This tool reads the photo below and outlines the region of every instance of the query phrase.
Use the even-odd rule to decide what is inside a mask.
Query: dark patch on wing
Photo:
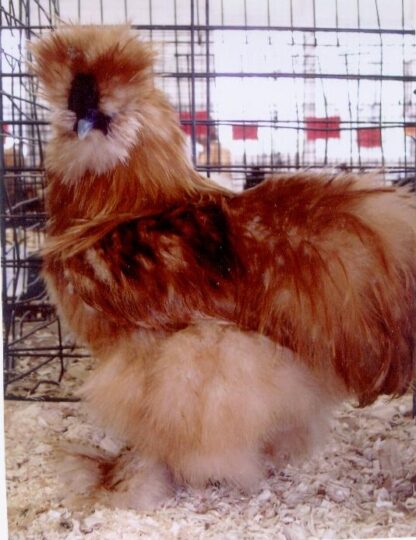
[[[172,211],[168,213],[164,213],[146,220],[148,223],[148,231],[159,233],[163,235],[176,235],[181,236],[181,231],[175,223],[174,215],[172,215]]]
[[[119,225],[113,232],[108,234],[100,242],[100,247],[112,260],[110,264],[111,271],[120,273],[129,279],[139,281],[154,270],[160,280],[163,280],[165,272],[176,272],[168,268],[160,252],[163,239],[174,240],[181,249],[189,268],[189,279],[200,283],[205,280],[207,287],[218,289],[224,279],[230,280],[238,265],[230,237],[229,225],[222,209],[213,203],[202,205],[189,205],[170,209],[156,216],[135,219]]]
[[[145,258],[147,264],[153,265],[157,263],[157,256],[152,246],[141,237],[138,225],[139,221],[130,221],[119,226],[118,230],[121,242],[120,255],[120,265],[122,273],[127,277],[131,279],[138,279]]]
[[[172,231],[177,235],[179,230],[182,239],[190,249],[197,265],[210,274],[218,275],[225,279],[230,278],[231,271],[236,265],[235,255],[231,244],[229,226],[225,215],[221,208],[212,203],[202,206],[188,207],[177,213],[172,221]],[[219,286],[218,282],[214,278],[215,287]]]

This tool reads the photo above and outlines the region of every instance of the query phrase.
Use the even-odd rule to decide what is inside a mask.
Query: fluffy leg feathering
[[[146,509],[163,500],[171,493],[172,482],[202,487],[209,482],[226,481],[249,492],[265,474],[267,463],[280,465],[311,451],[327,430],[330,411],[341,396],[327,382],[319,381],[290,351],[255,333],[241,331],[232,324],[207,322],[186,328],[154,344],[150,354],[138,355],[136,339],[119,345],[105,357],[101,356],[101,364],[82,390],[82,396],[95,413],[98,422],[130,445],[130,450],[117,456],[108,456],[92,449],[67,450],[63,461],[66,484],[75,486],[86,501],[93,496],[109,504]],[[166,467],[172,473],[172,479],[166,472]]]
[[[379,186],[374,178],[303,173],[271,179],[242,194],[230,193],[198,175],[186,158],[183,136],[173,109],[152,82],[152,51],[127,27],[63,27],[33,44],[34,66],[52,110],[53,135],[47,151],[49,238],[44,254],[44,276],[62,317],[102,363],[84,389],[85,398],[104,424],[121,432],[129,446],[157,468],[156,482],[165,482],[159,471],[168,466],[175,481],[202,485],[209,480],[227,480],[247,488],[263,474],[265,456],[290,456],[306,449],[320,430],[332,405],[348,396],[356,397],[361,405],[369,404],[381,394],[403,394],[412,378],[415,345],[416,221],[415,201],[405,189]],[[104,481],[99,466],[92,485],[101,485],[117,500],[118,486],[141,501],[137,485]],[[130,460],[111,458],[107,468],[121,477]]]

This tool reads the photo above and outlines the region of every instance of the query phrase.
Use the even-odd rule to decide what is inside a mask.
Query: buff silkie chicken
[[[229,192],[196,173],[187,157],[183,134],[173,107],[153,83],[153,51],[128,27],[64,26],[32,44],[33,68],[52,110],[52,135],[46,154],[48,227],[43,270],[50,294],[63,320],[96,358],[98,367],[80,392],[99,423],[123,440],[126,448],[117,456],[89,447],[66,453],[64,461],[69,480],[85,500],[100,500],[112,505],[143,509],[157,506],[179,485],[205,486],[209,482],[228,482],[249,492],[271,467],[306,454],[323,435],[334,407],[345,399],[354,399],[362,406],[372,403],[380,394],[401,395],[412,380],[415,344],[416,240],[416,203],[405,189],[380,186],[373,177],[301,173],[271,178],[241,195]]]

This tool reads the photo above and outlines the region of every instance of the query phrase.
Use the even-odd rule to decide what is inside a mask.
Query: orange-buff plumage
[[[52,110],[52,137],[46,155],[47,181],[48,237],[44,253],[44,277],[62,318],[98,360],[96,370],[80,392],[101,423],[124,440],[127,449],[115,456],[88,447],[66,452],[64,464],[73,485],[84,498],[97,498],[122,507],[149,508],[160,503],[178,482],[201,486],[210,481],[228,481],[248,490],[255,486],[270,464],[280,464],[307,452],[320,437],[335,404],[354,397],[363,406],[383,394],[402,395],[412,379],[415,344],[416,240],[416,202],[405,189],[382,186],[375,178],[349,174],[335,175],[303,172],[268,179],[256,188],[237,195],[227,191],[199,175],[188,160],[177,116],[164,95],[155,87],[152,75],[153,53],[128,27],[65,26],[32,44],[33,67]]]

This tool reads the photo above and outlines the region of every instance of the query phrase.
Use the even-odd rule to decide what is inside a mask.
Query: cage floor
[[[40,403],[6,402],[5,411],[9,534],[11,540],[93,539],[136,539],[140,537],[152,539],[273,539],[284,540],[386,537],[408,537],[416,534],[416,422],[410,417],[411,396],[407,395],[395,401],[380,400],[367,409],[356,410],[346,404],[337,416],[329,442],[316,456],[300,466],[290,466],[263,482],[258,492],[249,497],[228,487],[212,487],[202,491],[183,489],[159,511],[142,513],[109,509],[99,506],[80,512],[73,511],[62,503],[66,488],[56,480],[52,458],[54,444],[64,441],[88,440],[108,449],[114,443],[109,437],[88,423],[80,403]]]
[[[58,399],[77,399],[76,392],[82,381],[86,379],[93,366],[93,360],[88,355],[86,350],[74,344],[70,334],[63,330],[61,348],[55,318],[51,318],[51,322],[37,321],[31,321],[25,322],[21,329],[19,346],[29,352],[23,352],[16,356],[15,366],[9,372],[10,381],[6,390],[6,396],[23,399]],[[62,353],[61,359],[60,349]]]

